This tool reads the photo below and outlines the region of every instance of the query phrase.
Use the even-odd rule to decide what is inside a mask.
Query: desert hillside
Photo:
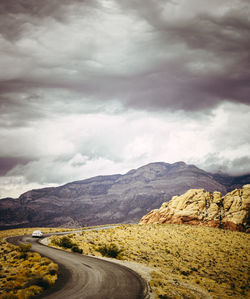
[[[249,231],[250,227],[250,184],[242,186],[242,189],[236,189],[222,197],[221,192],[215,192],[211,193],[202,189],[192,189],[180,196],[175,196],[168,202],[163,203],[160,208],[151,211],[140,220],[140,224],[170,223],[183,224],[181,223],[215,227],[241,231]]]
[[[222,299],[233,298],[242,299],[250,297],[248,278],[250,235],[245,233],[200,226],[194,226],[171,224],[151,224],[149,225],[124,225],[106,230],[85,231],[69,235],[65,241],[62,237],[51,237],[51,244],[62,249],[67,239],[67,243],[77,244],[84,254],[99,256],[115,257],[120,260],[133,262],[131,266],[134,270],[141,269],[141,265],[147,265],[147,273],[150,272],[149,283],[156,298],[181,299],[185,298],[196,299]],[[130,266],[126,261],[125,265]]]

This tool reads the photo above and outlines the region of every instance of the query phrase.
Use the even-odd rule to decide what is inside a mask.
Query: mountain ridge
[[[0,229],[13,227],[34,226],[57,226],[68,225],[77,226],[92,225],[112,223],[119,223],[136,222],[150,210],[156,208],[165,201],[169,201],[173,195],[181,194],[192,188],[203,188],[211,192],[218,191],[224,194],[231,188],[231,183],[235,182],[240,185],[241,180],[250,182],[250,175],[246,175],[241,177],[226,177],[226,179],[221,175],[217,176],[207,172],[193,165],[189,165],[183,162],[177,162],[172,164],[163,162],[154,162],[129,171],[124,174],[105,175],[97,176],[83,180],[75,181],[56,187],[49,187],[31,190],[24,193],[17,198],[8,198],[0,199]]]

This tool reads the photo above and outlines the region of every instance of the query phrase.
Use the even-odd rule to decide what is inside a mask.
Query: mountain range
[[[210,192],[218,191],[223,195],[232,190],[250,182],[250,174],[236,177],[222,174],[213,174],[205,171],[193,165],[189,165],[182,162],[177,162],[172,164],[161,162],[156,162],[134,169],[123,175],[119,174],[103,176],[99,176],[66,184],[62,186],[38,189],[26,192],[18,198],[6,198],[0,199],[0,229],[5,229],[21,227],[34,227],[81,226],[98,225],[112,223],[125,223],[138,222],[142,216],[146,214],[151,210],[157,208],[164,202],[168,201],[175,195],[180,195],[191,189],[202,188]]]

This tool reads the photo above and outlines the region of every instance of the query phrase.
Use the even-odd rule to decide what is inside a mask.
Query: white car
[[[43,233],[39,230],[35,230],[34,232],[33,230],[32,237],[40,238],[43,237]]]

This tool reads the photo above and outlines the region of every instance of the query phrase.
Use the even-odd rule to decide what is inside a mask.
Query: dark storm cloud
[[[250,158],[249,156],[245,156],[238,158],[233,159],[233,160],[221,157],[222,156],[218,153],[212,153],[214,154],[209,154],[203,164],[203,168],[210,172],[215,173],[222,173],[237,176],[248,174],[250,173],[249,168],[250,170]]]
[[[246,174],[246,169],[250,169],[250,158],[249,156],[245,156],[243,157],[237,158],[232,161],[232,165],[229,164],[226,172],[230,172],[231,171],[235,176],[235,169],[239,170],[238,171],[238,175]],[[231,169],[230,168],[229,166],[231,166]],[[234,171],[232,171],[232,170],[233,169]],[[249,171],[248,172],[249,174]]]
[[[23,86],[19,90],[17,89],[19,96],[16,98],[15,93],[12,89],[12,93],[10,95],[3,93],[0,97],[0,116],[1,114],[0,123],[1,128],[16,128],[25,126],[29,126],[33,121],[37,121],[47,115],[48,115],[48,111],[45,109],[43,101],[36,93],[30,92],[26,89],[24,91]],[[20,95],[23,91],[24,96],[20,100]]]
[[[197,111],[212,108],[223,101],[239,102],[249,104],[250,61],[249,57],[250,41],[249,33],[250,21],[247,15],[248,3],[244,11],[242,7],[230,9],[220,15],[216,15],[211,12],[197,11],[190,16],[190,12],[183,10],[178,18],[172,18],[168,9],[180,5],[177,1],[142,1],[119,1],[121,14],[136,15],[138,20],[143,21],[150,26],[141,32],[145,37],[143,44],[136,40],[130,40],[135,44],[132,57],[126,53],[127,62],[135,60],[128,73],[124,73],[124,69],[118,66],[116,72],[112,71],[112,65],[118,62],[110,60],[111,68],[107,65],[100,69],[88,66],[89,61],[98,62],[97,56],[90,46],[94,40],[98,41],[100,35],[90,37],[93,41],[82,43],[83,54],[76,48],[76,55],[63,50],[62,59],[55,62],[40,62],[43,58],[42,49],[37,49],[36,59],[32,59],[33,52],[30,59],[13,46],[12,56],[17,59],[24,57],[27,63],[20,62],[20,68],[30,67],[31,72],[20,73],[19,78],[2,80],[1,84],[2,98],[6,92],[17,92],[26,91],[29,97],[37,88],[48,89],[63,89],[79,93],[79,98],[90,97],[92,101],[102,101],[117,100],[125,106],[139,109],[156,110],[168,109],[177,110]],[[50,17],[70,26],[69,18],[74,17],[76,22],[95,11],[104,11],[100,1],[21,1],[1,1],[0,11],[4,20],[1,29],[4,37],[22,41],[23,38],[28,37],[31,33],[27,24],[32,23],[36,29],[48,25],[43,19]],[[90,20],[90,31],[92,22],[98,23],[98,12]],[[214,8],[218,9],[222,2],[225,7],[226,2],[221,1]],[[104,40],[109,32],[102,32]],[[69,43],[76,43],[75,47],[79,47],[75,39]],[[125,28],[133,33],[135,28]],[[102,43],[98,49],[102,55]],[[75,73],[71,73],[73,61]],[[109,50],[112,56],[112,46]],[[15,70],[15,65],[10,66]],[[76,14],[80,11],[82,15]]]
[[[250,58],[249,54],[250,48],[250,21],[249,17],[250,7],[249,3],[245,2],[245,6],[232,9],[222,15],[218,15],[201,12],[191,17],[187,17],[185,13],[177,19],[172,19],[169,15],[164,17],[163,12],[163,7],[167,5],[177,5],[178,1],[168,1],[164,4],[158,1],[145,1],[145,5],[140,6],[140,1],[128,1],[120,3],[122,6],[129,9],[149,22],[159,36],[162,48],[168,51],[169,44],[185,45],[186,49],[186,53],[182,53],[181,59],[176,59],[173,63],[173,68],[169,67],[168,63],[164,64],[165,72],[161,73],[162,82],[159,95],[155,92],[156,98],[152,96],[152,105],[159,103],[159,106],[163,106],[167,107],[176,104],[174,108],[195,109],[202,109],[204,106],[211,107],[224,100],[249,104],[250,100],[249,96],[250,92]],[[197,70],[188,67],[190,62],[197,65]],[[217,64],[217,70],[210,68],[210,64]],[[157,78],[157,82],[152,84],[156,88],[160,78]],[[168,94],[169,90],[174,90],[174,94]],[[220,2],[216,8],[220,9]],[[153,71],[157,74],[157,68]]]
[[[18,165],[24,165],[31,161],[32,160],[27,158],[21,157],[0,157],[0,176],[2,176],[6,174],[9,171]]]
[[[85,8],[85,13],[92,13],[88,8],[98,7],[96,0],[75,0],[71,1],[65,0],[45,0],[41,1],[31,0],[0,0],[0,32],[7,38],[12,40],[21,36],[19,35],[25,34],[25,29],[31,24],[39,25],[40,22],[39,19],[49,17],[54,18],[59,21],[64,22],[67,18],[68,13],[70,9],[74,5],[80,4],[84,4]],[[77,12],[77,9],[73,11]]]

